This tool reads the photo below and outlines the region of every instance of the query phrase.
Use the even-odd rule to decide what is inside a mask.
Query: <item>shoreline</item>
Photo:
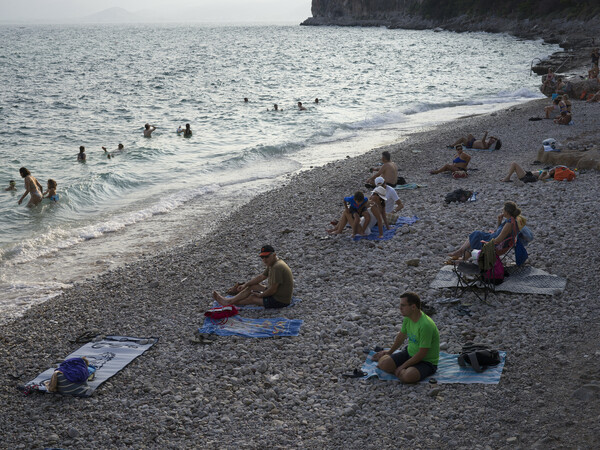
[[[21,318],[1,327],[0,364],[5,368],[1,393],[6,444],[12,447],[81,446],[92,441],[96,447],[191,447],[201,440],[206,448],[230,446],[334,448],[344,441],[349,448],[366,448],[378,437],[377,448],[470,445],[485,430],[489,446],[592,446],[599,402],[584,403],[571,394],[584,384],[600,383],[598,356],[597,248],[598,172],[585,171],[573,183],[541,182],[523,186],[500,182],[512,160],[529,169],[544,138],[553,137],[560,142],[600,142],[596,119],[598,105],[573,102],[575,125],[559,127],[548,120],[529,122],[528,117],[541,115],[548,101],[544,98],[464,120],[458,119],[412,135],[402,142],[290,176],[281,185],[261,194],[217,224],[213,234],[103,274],[27,311]],[[504,200],[514,200],[521,207],[536,237],[528,249],[530,265],[569,279],[563,296],[494,294],[489,306],[466,297],[472,316],[459,316],[452,308],[439,305],[433,317],[450,352],[457,352],[466,340],[485,341],[509,353],[500,385],[444,385],[438,397],[429,396],[430,385],[406,387],[392,383],[345,380],[341,376],[364,361],[363,348],[391,344],[399,325],[398,294],[415,289],[427,303],[451,293],[428,288],[446,257],[472,230],[492,227]],[[304,301],[287,311],[248,312],[247,316],[304,319],[304,324],[298,338],[266,339],[218,338],[214,344],[200,347],[190,342],[211,302],[210,293],[257,274],[262,266],[255,253],[268,242],[292,268],[296,283],[295,295]],[[80,346],[69,342],[86,331],[159,338],[159,343],[87,399],[19,395],[16,388]],[[363,186],[370,166],[388,149],[408,182],[428,184],[427,188],[400,192],[404,216],[417,215],[421,220],[386,242],[350,241],[349,236],[328,237],[324,229],[339,213],[342,197]],[[469,179],[455,180],[445,175],[429,176],[429,170],[451,161],[454,153],[444,147],[466,131],[479,136],[487,130],[503,139],[503,148],[497,152],[473,152]],[[460,187],[480,192],[476,203],[445,205],[444,195]],[[419,258],[419,267],[407,266],[406,261]]]
[[[399,145],[410,136],[420,131],[433,129],[441,123],[437,116],[444,116],[444,122],[483,115],[520,104],[509,101],[505,103],[495,102],[453,106],[405,115],[402,121],[361,130],[361,134],[353,138],[315,145],[296,153],[286,155],[286,159],[294,160],[301,167],[285,174],[236,183],[220,185],[218,193],[202,185],[195,190],[209,191],[210,195],[198,195],[165,212],[153,213],[148,218],[128,224],[116,229],[103,231],[101,235],[88,240],[74,234],[75,242],[67,247],[65,242],[53,243],[45,250],[41,247],[42,257],[52,263],[55,273],[51,280],[46,275],[38,281],[32,278],[30,263],[40,256],[8,266],[19,271],[18,279],[30,279],[31,285],[8,283],[0,284],[0,305],[5,313],[0,319],[0,324],[12,321],[31,305],[43,302],[63,292],[73,283],[104,274],[108,271],[136,261],[142,255],[152,254],[160,249],[172,250],[187,244],[189,240],[188,234],[207,233],[206,228],[214,227],[214,222],[205,223],[207,219],[196,219],[195,215],[209,210],[216,214],[219,221],[229,213],[218,208],[219,204],[227,205],[227,211],[248,202],[256,195],[270,189],[272,185],[293,175],[330,163],[334,163],[351,155],[363,154],[385,145]],[[157,205],[148,204],[140,211],[123,212],[120,218],[156,210]],[[223,198],[223,192],[232,189],[247,192],[249,199],[238,199],[231,194]],[[176,191],[166,195],[167,199],[177,198],[188,191]],[[97,229],[105,229],[105,222],[93,225]],[[144,240],[143,251],[139,248],[138,240]],[[69,264],[75,265],[77,269],[69,271]],[[151,235],[143,230],[152,230]]]

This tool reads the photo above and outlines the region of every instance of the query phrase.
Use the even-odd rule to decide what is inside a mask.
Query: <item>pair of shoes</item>
[[[363,378],[368,375],[367,374],[367,373],[359,369],[354,369],[353,373],[349,374],[343,374],[342,376],[346,378]]]

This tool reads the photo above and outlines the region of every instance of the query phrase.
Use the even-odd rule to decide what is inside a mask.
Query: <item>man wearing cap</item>
[[[294,283],[292,273],[288,265],[282,260],[278,258],[273,247],[268,244],[262,247],[259,255],[266,267],[264,272],[247,282],[236,287],[237,293],[234,297],[228,298],[222,296],[213,290],[213,297],[220,305],[254,305],[263,306],[266,308],[282,308],[288,306],[291,302]],[[264,280],[268,280],[268,287],[261,284]]]
[[[404,206],[399,197],[395,189],[388,185],[383,177],[376,177],[375,180],[375,185],[385,187],[387,196],[385,212],[389,223],[394,224],[397,219],[397,214]]]
[[[387,184],[394,188],[397,184],[398,178],[398,168],[396,163],[392,162],[390,153],[387,151],[382,152],[382,164],[379,169],[370,169],[375,172],[366,182],[366,186],[369,188],[374,188],[374,179],[380,176],[384,178]]]

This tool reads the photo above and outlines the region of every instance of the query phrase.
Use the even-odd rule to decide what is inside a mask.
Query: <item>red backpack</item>
[[[234,316],[240,313],[235,305],[228,305],[226,306],[219,306],[211,308],[203,314],[206,316],[216,320],[226,319]]]

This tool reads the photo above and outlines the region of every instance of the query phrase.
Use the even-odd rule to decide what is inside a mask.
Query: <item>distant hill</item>
[[[80,21],[87,23],[128,23],[144,21],[145,17],[136,14],[119,7],[112,7],[84,17]]]

